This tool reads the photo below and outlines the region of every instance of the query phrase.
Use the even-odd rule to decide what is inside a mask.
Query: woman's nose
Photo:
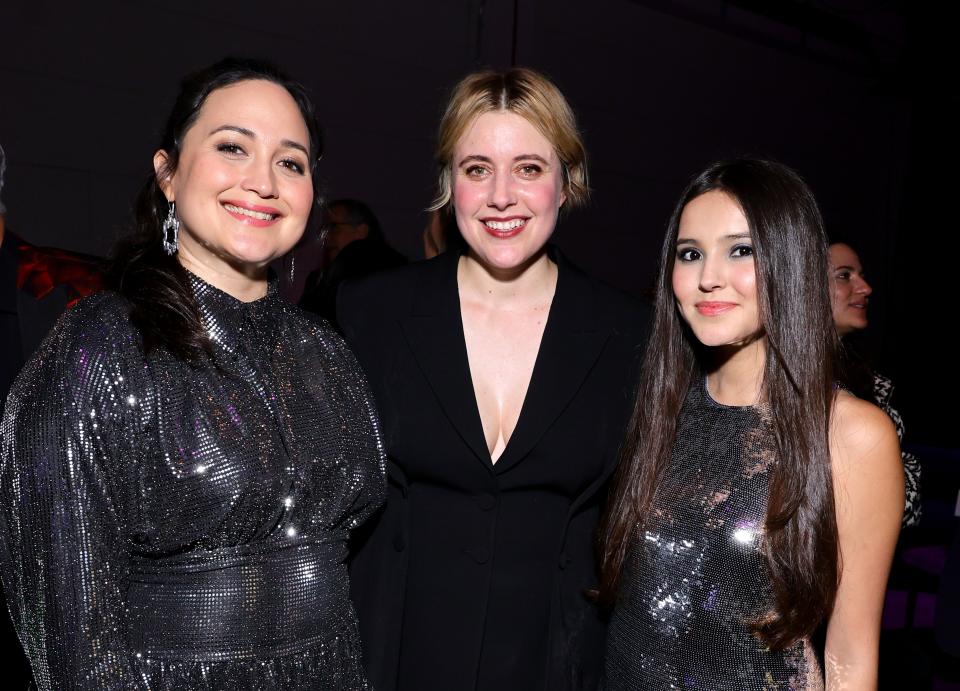
[[[247,175],[243,182],[244,189],[255,193],[262,198],[276,198],[278,195],[277,191],[276,176],[271,162],[261,163],[256,161],[251,163],[247,170]]]
[[[722,263],[708,256],[703,259],[700,277],[699,285],[701,292],[711,292],[723,286],[725,281]]]
[[[494,176],[489,205],[501,210],[505,209],[514,204],[516,200],[512,182],[509,175],[502,175],[498,174]]]

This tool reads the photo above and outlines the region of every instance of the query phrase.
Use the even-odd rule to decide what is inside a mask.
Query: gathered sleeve
[[[86,299],[63,316],[16,381],[4,408],[0,462],[0,571],[11,617],[40,689],[145,689],[135,672],[134,655],[127,642],[127,613],[124,582],[129,560],[128,537],[129,514],[136,483],[131,480],[144,414],[143,392],[131,379],[129,352],[139,352],[129,320],[113,295],[101,295]]]
[[[312,331],[318,345],[316,357],[318,366],[304,372],[313,388],[322,394],[330,407],[340,418],[340,433],[336,442],[340,454],[349,461],[341,466],[346,474],[344,478],[344,491],[340,493],[343,511],[339,520],[340,526],[352,531],[369,519],[383,504],[386,498],[386,453],[379,417],[368,381],[356,357],[343,338],[326,323],[312,321]]]

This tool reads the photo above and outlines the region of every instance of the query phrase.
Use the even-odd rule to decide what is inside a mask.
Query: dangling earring
[[[294,283],[295,275],[295,253],[291,250],[290,258],[289,282],[291,285]]]
[[[162,242],[164,250],[167,255],[174,255],[178,250],[178,237],[180,222],[175,213],[175,202],[170,202],[167,216],[162,225],[163,237]]]

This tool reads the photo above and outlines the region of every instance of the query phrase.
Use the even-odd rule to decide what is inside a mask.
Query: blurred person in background
[[[858,334],[869,326],[868,311],[873,290],[866,278],[864,269],[858,253],[846,242],[834,242],[829,247],[830,285],[833,321],[841,340],[839,380],[853,393],[864,400],[872,401],[887,413],[893,421],[902,445],[905,426],[901,416],[891,403],[894,386],[890,379],[875,371],[861,353],[861,349],[853,342]],[[903,519],[903,527],[918,525],[921,517],[921,464],[911,452],[901,451],[905,475],[905,508]]]
[[[461,253],[465,248],[464,242],[456,223],[455,217],[438,209],[433,209],[428,212],[427,223],[422,233],[422,242],[425,259],[430,259],[450,249]]]
[[[0,146],[0,332],[3,336],[0,340],[0,410],[14,379],[65,309],[84,297],[102,288],[102,259],[92,256],[56,248],[38,247],[28,242],[10,228],[2,195],[6,170],[6,160],[4,152]]]
[[[327,205],[323,230],[323,252],[321,256],[321,267],[311,272],[307,279],[305,289],[299,303],[301,307],[326,319],[339,330],[336,320],[336,296],[339,286],[346,280],[358,278],[406,264],[407,259],[388,244],[383,234],[379,221],[373,212],[365,203],[351,199],[337,199]]]

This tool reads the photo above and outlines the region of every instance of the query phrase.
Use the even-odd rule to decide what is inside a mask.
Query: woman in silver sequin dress
[[[302,88],[261,62],[226,60],[185,79],[154,162],[155,171],[137,202],[138,235],[120,248],[112,275],[113,289],[84,300],[64,316],[17,380],[6,404],[0,472],[0,566],[12,616],[40,689],[366,689],[345,563],[347,534],[381,504],[385,489],[384,460],[377,422],[363,375],[341,339],[331,329],[281,300],[266,267],[298,242],[317,199],[315,169],[321,141],[311,105]]]
[[[896,432],[882,410],[837,388],[832,368],[837,347],[826,283],[826,242],[816,204],[804,182],[792,171],[777,163],[748,159],[711,165],[688,186],[675,210],[662,251],[653,333],[644,365],[634,418],[604,522],[601,598],[613,606],[605,663],[605,689],[748,689],[875,688],[880,622],[886,580],[903,508],[903,478]],[[827,623],[823,667],[809,637],[823,621]]]

